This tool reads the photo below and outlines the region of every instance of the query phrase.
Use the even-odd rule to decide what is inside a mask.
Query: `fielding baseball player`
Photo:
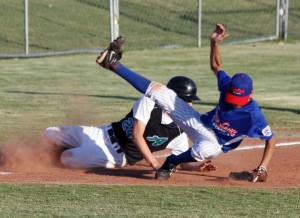
[[[157,106],[150,98],[143,96],[135,102],[132,110],[121,120],[105,126],[96,127],[84,126],[70,126],[50,127],[46,129],[44,136],[47,142],[54,145],[62,146],[69,149],[63,151],[60,157],[62,164],[67,167],[87,169],[101,167],[107,168],[122,167],[129,165],[133,165],[137,162],[145,159],[153,169],[158,170],[161,165],[151,152],[170,149],[172,154],[177,155],[189,149],[189,144],[187,136],[172,120],[167,113]],[[177,76],[170,79],[167,86],[176,92],[179,97],[185,101],[191,106],[193,100],[200,100],[196,95],[197,89],[196,85],[191,79],[181,76]],[[197,164],[185,163],[181,164],[181,169],[186,170],[192,170],[204,172],[217,169],[209,162],[202,164]]]
[[[218,47],[218,43],[227,37],[224,27],[219,23],[211,36],[211,52],[210,56],[211,68],[218,80],[218,87],[220,94],[219,102],[213,110],[205,114],[200,114],[178,97],[174,91],[161,84],[156,82],[152,82],[127,68],[119,62],[122,55],[121,47],[124,42],[124,37],[119,37],[97,58],[96,62],[102,66],[109,69],[126,80],[131,84],[139,91],[143,93],[166,111],[177,125],[184,130],[184,131],[193,142],[193,146],[185,152],[179,155],[172,154],[166,160],[162,167],[156,171],[156,179],[168,179],[178,164],[188,162],[203,161],[206,159],[211,159],[223,152],[225,153],[239,146],[243,139],[248,137],[264,139],[266,143],[263,157],[257,169],[257,178],[253,178],[253,182],[260,181],[257,179],[262,172],[266,172],[275,148],[275,140],[272,132],[258,104],[251,98],[253,90],[251,78],[247,74],[241,73],[236,74],[232,78],[222,69],[221,59]]]

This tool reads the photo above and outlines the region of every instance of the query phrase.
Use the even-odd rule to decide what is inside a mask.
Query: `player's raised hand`
[[[212,43],[217,43],[221,41],[227,37],[228,37],[228,33],[227,35],[225,27],[222,24],[218,23],[216,26],[216,28],[212,34],[211,33],[210,39]]]
[[[200,164],[198,170],[199,172],[203,172],[216,171],[217,167],[210,163],[213,161],[209,160],[205,162]]]

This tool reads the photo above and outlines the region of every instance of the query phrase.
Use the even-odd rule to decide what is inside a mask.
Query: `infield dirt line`
[[[238,147],[239,148],[235,149],[236,151],[239,150],[248,150],[264,148],[266,146],[264,145],[250,145],[246,146]],[[288,142],[278,143],[277,142],[276,147],[280,147],[296,145],[300,145],[300,141],[295,141],[297,142]],[[166,157],[170,155],[170,153],[162,155],[155,155],[156,158],[162,158]]]

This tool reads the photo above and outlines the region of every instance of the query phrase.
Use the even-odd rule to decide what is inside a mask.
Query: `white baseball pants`
[[[120,146],[117,142],[111,143],[110,137],[108,134],[108,130],[111,129],[111,124],[106,126],[97,127],[79,126],[70,126],[50,127],[46,129],[44,136],[45,140],[49,143],[54,145],[63,146],[70,149],[63,152],[60,157],[61,161],[65,166],[73,168],[80,168],[85,169],[101,167],[107,168],[124,167],[127,163],[124,152],[120,152]]]

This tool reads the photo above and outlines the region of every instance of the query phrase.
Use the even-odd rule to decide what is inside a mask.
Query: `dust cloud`
[[[63,148],[47,144],[41,139],[37,140],[37,142],[33,142],[29,140],[24,140],[20,140],[8,141],[0,146],[0,171],[15,172],[47,172],[52,171],[58,168],[62,168],[59,158]]]

